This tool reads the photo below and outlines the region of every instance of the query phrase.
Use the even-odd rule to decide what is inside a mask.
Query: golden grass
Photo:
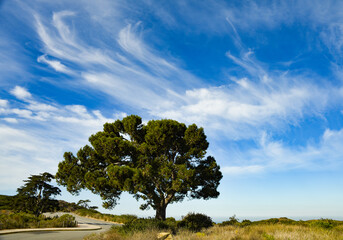
[[[326,229],[304,226],[276,224],[272,225],[267,225],[261,224],[259,225],[253,225],[244,227],[230,226],[215,226],[199,233],[195,233],[184,230],[173,236],[173,240],[343,240],[343,226],[341,225],[331,229]],[[143,232],[136,232],[131,235],[123,236],[110,229],[108,232],[100,234],[93,234],[84,238],[84,240],[124,240],[128,239],[135,240],[155,240],[159,231],[155,230],[151,230]]]
[[[343,227],[337,227],[329,230],[327,229],[315,228],[303,226],[287,225],[275,224],[277,225],[256,225],[244,227],[240,227],[230,226],[223,227],[215,226],[203,232],[204,234],[185,232],[181,232],[172,239],[179,240],[200,240],[198,239],[207,240],[220,240],[224,239],[231,240],[343,240]]]
[[[104,233],[98,234],[92,234],[85,237],[84,240],[157,240],[157,236],[160,231],[154,230],[149,230],[142,232],[136,232],[132,234],[126,236],[120,235],[120,234],[113,230],[109,230],[109,231]]]

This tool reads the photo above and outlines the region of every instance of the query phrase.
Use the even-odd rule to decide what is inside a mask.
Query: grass
[[[25,213],[19,212],[21,213],[12,213],[11,211],[1,210],[0,213],[0,230],[6,229],[27,228],[39,228],[62,227],[76,227],[77,223],[72,215],[66,214],[59,217],[47,218],[43,216],[36,217],[32,214]]]
[[[336,221],[328,219],[324,219],[307,221],[298,221],[283,218],[279,219],[270,219],[261,221],[253,222],[249,225],[239,225],[239,223],[234,225],[222,225],[218,224],[212,227],[199,232],[193,232],[183,228],[178,229],[173,236],[174,240],[224,240],[343,240],[343,223],[340,221]],[[157,234],[160,232],[165,232],[165,230],[154,227],[142,230],[135,230],[131,232],[125,232],[121,231],[116,227],[105,233],[99,234],[93,234],[85,238],[85,240],[113,240],[136,239],[157,239]]]
[[[194,240],[199,239],[208,240],[213,239],[244,240],[343,240],[343,230],[342,226],[337,227],[330,229],[326,229],[314,227],[306,226],[288,225],[280,224],[276,225],[264,224],[260,224],[258,225],[253,225],[245,227],[231,226],[215,226],[211,228],[204,231],[202,235],[199,236],[199,233],[192,233],[187,231],[183,232],[179,232],[173,239],[178,240]]]
[[[129,240],[127,239],[134,240],[156,240],[157,236],[160,231],[155,229],[151,229],[140,232],[135,232],[131,234],[127,234],[125,235],[118,233],[116,230],[112,229],[107,232],[99,234],[92,234],[85,237],[84,240]]]

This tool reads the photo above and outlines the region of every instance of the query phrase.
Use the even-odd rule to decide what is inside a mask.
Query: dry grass
[[[173,238],[176,240],[200,240],[198,239],[207,240],[223,240],[221,239],[230,240],[343,240],[343,227],[337,227],[329,230],[325,229],[308,227],[304,226],[280,225],[256,225],[254,226],[240,227],[230,226],[222,227],[216,226],[209,229],[203,232],[203,234],[186,232],[181,232]]]
[[[159,232],[160,231],[154,230],[150,230],[142,232],[136,232],[132,234],[124,236],[121,235],[115,231],[111,230],[110,231],[100,234],[92,234],[85,237],[84,240],[131,240],[157,240],[157,236]]]
[[[343,240],[343,225],[330,229],[325,229],[305,226],[287,225],[280,224],[270,225],[264,225],[255,225],[243,227],[229,226],[219,227],[221,226],[215,226],[200,233],[195,233],[184,230],[173,236],[173,240]],[[86,237],[84,240],[124,240],[128,239],[137,240],[155,240],[159,231],[155,230],[151,230],[143,232],[136,232],[131,235],[123,236],[112,230],[102,234],[94,234]]]

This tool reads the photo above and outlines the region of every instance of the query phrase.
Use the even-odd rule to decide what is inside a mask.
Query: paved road
[[[38,232],[16,233],[4,235],[0,235],[0,240],[80,240],[87,235],[94,233],[98,233],[106,231],[110,229],[113,224],[108,222],[82,217],[72,214],[74,215],[79,224],[88,224],[92,225],[101,226],[102,228],[101,230],[89,231],[60,231]],[[58,213],[58,215],[65,214],[63,213]]]

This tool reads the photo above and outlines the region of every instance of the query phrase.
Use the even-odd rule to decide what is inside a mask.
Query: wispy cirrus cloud
[[[53,23],[50,30],[36,16],[37,24],[37,31],[46,49],[46,53],[63,61],[68,61],[79,65],[81,83],[88,86],[104,92],[127,105],[145,109],[153,116],[173,118],[191,123],[195,122],[213,129],[218,130],[230,123],[230,127],[226,130],[234,138],[247,138],[255,136],[257,127],[270,127],[274,129],[289,123],[294,124],[305,115],[318,114],[326,108],[329,103],[328,96],[339,96],[334,89],[323,89],[302,75],[294,75],[287,73],[275,73],[267,71],[263,65],[254,58],[254,54],[250,49],[246,50],[240,39],[238,39],[241,55],[237,57],[227,51],[226,56],[245,71],[248,77],[239,79],[232,77],[232,83],[224,86],[218,86],[202,87],[202,80],[193,76],[145,44],[139,34],[142,28],[140,22],[134,25],[129,24],[118,32],[117,42],[119,49],[113,54],[108,54],[93,47],[78,38],[77,33],[70,30],[64,19],[75,16],[73,12],[65,11],[53,14]],[[241,127],[246,131],[237,131]],[[236,29],[236,38],[239,37]],[[174,79],[184,79],[178,81]],[[292,105],[288,104],[292,100]],[[217,121],[212,121],[214,117]]]
[[[45,49],[44,55],[38,58],[39,62],[43,62],[48,64],[56,70],[72,75],[76,73],[76,81],[84,85],[101,91],[129,105],[136,106],[137,108],[150,109],[157,107],[156,102],[165,107],[169,107],[181,96],[177,91],[182,91],[186,86],[195,85],[200,85],[201,81],[191,74],[179,67],[174,63],[161,57],[152,49],[147,46],[137,34],[140,23],[133,25],[129,24],[118,32],[117,44],[117,50],[113,52],[102,50],[92,46],[79,39],[76,32],[71,30],[65,21],[65,18],[73,17],[76,14],[68,11],[53,13],[53,19],[52,24],[47,27],[37,14],[36,17],[36,29]],[[72,64],[79,70],[72,72],[66,68],[64,62]],[[53,61],[47,59],[48,55],[58,59]]]
[[[188,72],[181,62],[162,49],[157,49],[146,41],[145,34],[151,34],[152,29],[145,31],[144,22],[137,20],[118,21],[118,14],[113,19],[114,28],[103,27],[111,37],[111,41],[94,40],[87,38],[81,33],[85,26],[79,25],[74,21],[84,9],[55,11],[48,16],[34,10],[34,28],[40,41],[41,48],[39,54],[36,58],[41,67],[51,67],[56,71],[67,75],[70,80],[57,83],[66,87],[75,86],[73,91],[77,91],[80,86],[88,91],[105,93],[114,102],[118,102],[146,116],[156,118],[171,118],[188,123],[196,123],[206,128],[213,139],[218,133],[227,140],[254,139],[259,138],[261,131],[276,132],[288,126],[299,124],[306,116],[321,116],[334,102],[338,102],[341,98],[340,90],[328,84],[323,89],[321,79],[312,79],[301,72],[283,71],[270,71],[267,64],[258,60],[254,54],[254,50],[245,46],[240,35],[240,31],[246,31],[246,27],[253,23],[260,27],[266,24],[270,28],[283,24],[290,24],[297,16],[288,17],[291,12],[276,13],[282,8],[287,8],[286,4],[275,4],[271,6],[253,3],[245,4],[241,6],[245,11],[237,11],[238,7],[231,7],[224,2],[212,3],[209,8],[202,8],[195,15],[186,16],[192,9],[190,4],[185,4],[181,12],[187,20],[187,26],[200,25],[196,20],[197,14],[213,21],[200,27],[201,31],[220,32],[223,28],[232,36],[237,51],[230,51],[230,46],[222,54],[240,69],[240,76],[227,76],[227,84],[210,84]],[[80,123],[91,123],[103,118],[100,112],[88,112],[84,106],[73,105],[62,107],[58,105],[45,103],[26,98],[24,107],[4,107],[4,121],[9,124],[24,120],[73,124],[83,119]],[[95,12],[100,9],[92,9],[89,4],[85,4],[91,21],[104,23],[104,18]],[[258,165],[243,166],[244,171],[258,172],[266,167]],[[174,23],[178,22],[170,9],[165,9]],[[227,171],[240,171],[236,165]],[[222,10],[213,18],[218,8]],[[107,16],[116,15],[109,12]],[[259,14],[264,10],[266,14]]]

